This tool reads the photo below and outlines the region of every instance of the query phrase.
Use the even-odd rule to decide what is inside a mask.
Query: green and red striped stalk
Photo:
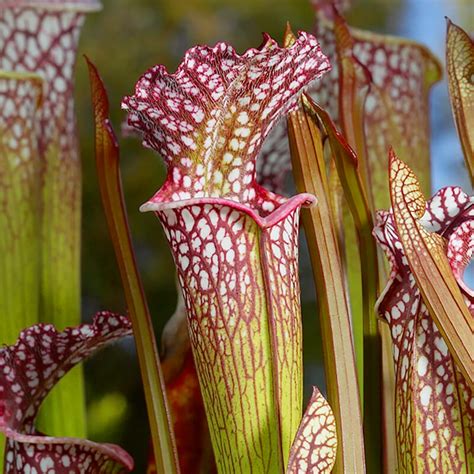
[[[0,252],[2,256],[0,260],[0,335],[2,344],[9,344],[15,341],[20,331],[38,321],[39,293],[39,256],[40,246],[38,237],[40,230],[40,179],[42,166],[38,151],[38,141],[35,129],[41,104],[43,83],[41,77],[35,74],[0,71],[0,159],[0,191],[1,195],[0,230]]]
[[[40,230],[40,180],[42,167],[39,155],[36,127],[42,95],[42,78],[35,74],[0,71],[0,150],[0,200],[1,204],[0,221],[0,323],[0,343],[5,344],[13,343],[21,330],[38,322],[39,302],[40,243],[38,237]],[[0,467],[3,463],[4,438],[0,432]]]
[[[393,343],[393,354],[396,371],[396,435],[398,459],[400,472],[470,472],[474,462],[472,450],[472,429],[474,421],[474,403],[472,379],[474,336],[474,295],[462,279],[463,272],[472,256],[474,245],[474,197],[466,195],[459,187],[442,188],[428,202],[424,200],[419,182],[413,172],[391,152],[390,163],[390,186],[393,211],[379,213],[374,235],[386,254],[391,264],[390,279],[378,302],[378,311],[390,326]]]
[[[81,170],[76,133],[73,98],[73,75],[77,44],[86,12],[99,9],[99,0],[0,0],[0,23],[2,34],[0,49],[0,69],[8,72],[37,74],[42,80],[43,100],[35,115],[35,123],[18,134],[31,133],[29,140],[36,145],[33,155],[35,162],[30,168],[36,170],[29,178],[34,184],[37,194],[35,209],[21,216],[26,227],[36,226],[35,239],[38,243],[37,254],[32,260],[31,269],[25,270],[25,274],[36,271],[36,276],[31,278],[31,287],[25,290],[31,302],[39,301],[36,308],[30,307],[28,318],[32,321],[48,321],[60,328],[80,323],[80,278]],[[47,432],[85,436],[85,409],[82,371],[77,367],[48,398],[40,424]],[[0,285],[8,289],[8,281],[16,272],[1,275]],[[27,265],[19,259],[10,265],[24,269]],[[18,195],[22,192],[12,187],[4,192]],[[1,334],[2,342],[12,338],[14,334]],[[13,295],[25,300],[25,295],[15,291]],[[3,317],[14,319],[16,311]],[[18,300],[15,304],[19,307],[24,303]],[[35,267],[34,261],[39,261],[39,269]]]
[[[131,318],[144,391],[156,467],[159,472],[170,474],[179,472],[177,453],[170,411],[165,391],[165,382],[162,371],[150,313],[135,258],[123,194],[119,162],[120,156],[118,144],[109,119],[109,102],[105,87],[95,66],[86,58],[88,66],[95,123],[95,139],[96,165],[103,206],[120,273],[127,306]]]
[[[362,431],[362,418],[351,328],[349,301],[347,297],[338,238],[330,201],[326,167],[324,158],[322,136],[316,122],[316,118],[307,97],[303,95],[299,109],[288,116],[288,129],[293,168],[297,189],[301,192],[310,192],[316,195],[319,204],[303,214],[303,223],[310,253],[319,306],[325,369],[329,402],[333,409],[336,422],[338,439],[335,472],[365,472],[364,441]]]
[[[313,196],[303,194],[287,199],[267,191],[256,183],[255,161],[262,142],[277,119],[294,105],[296,95],[306,83],[330,67],[313,37],[303,33],[291,48],[281,48],[267,36],[261,49],[252,49],[240,56],[228,45],[219,42],[215,47],[196,47],[188,51],[176,73],[170,74],[161,66],[156,66],[144,74],[137,84],[135,94],[124,99],[123,105],[129,112],[129,125],[143,132],[145,144],[160,152],[168,167],[168,177],[159,192],[143,206],[142,210],[155,212],[161,221],[173,253],[185,302],[193,352],[207,414],[218,472],[284,472],[288,463],[290,449],[301,419],[302,395],[301,325],[297,268],[299,207],[313,202]]]

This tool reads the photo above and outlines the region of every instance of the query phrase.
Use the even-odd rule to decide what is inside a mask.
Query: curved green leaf
[[[172,425],[166,399],[164,379],[162,373],[151,319],[140,276],[138,272],[131,240],[122,189],[119,165],[119,148],[109,120],[109,105],[106,90],[95,66],[86,58],[89,70],[96,131],[95,139],[96,147],[96,162],[101,194],[104,209],[121,276],[128,308],[131,316],[147,406],[151,433],[156,460],[159,472],[168,473],[179,472],[178,463]]]
[[[446,256],[444,238],[437,234],[427,231],[420,221],[424,214],[426,206],[418,180],[415,175],[407,165],[397,158],[393,150],[390,150],[390,189],[395,226],[408,263],[429,312],[440,331],[451,353],[469,385],[473,388],[474,370],[474,319],[469,312]]]

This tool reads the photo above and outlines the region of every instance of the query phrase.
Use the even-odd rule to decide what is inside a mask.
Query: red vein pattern
[[[0,127],[2,139],[0,144],[2,163],[0,178],[0,183],[2,214],[10,214],[17,211],[16,206],[6,204],[11,196],[6,190],[13,187],[12,181],[17,175],[25,190],[24,199],[31,202],[31,195],[38,201],[38,186],[36,182],[37,171],[39,167],[39,161],[37,155],[37,143],[35,129],[35,120],[41,99],[42,81],[38,76],[25,74],[21,75],[14,75],[0,70],[0,108],[2,112],[0,116]],[[14,237],[18,239],[20,229],[9,228]],[[6,219],[5,226],[7,227],[12,224],[13,216]],[[18,194],[22,195],[22,190],[18,189]],[[34,213],[38,213],[39,208],[35,208]],[[23,220],[28,214],[22,216]]]
[[[40,157],[43,163],[42,178],[42,215],[43,259],[49,263],[43,266],[42,284],[43,306],[41,314],[47,314],[54,321],[57,314],[70,312],[70,318],[79,319],[79,245],[80,223],[80,167],[77,145],[73,100],[73,71],[79,34],[84,18],[84,12],[100,8],[100,3],[95,0],[48,1],[22,0],[13,2],[2,0],[0,4],[0,70],[37,73],[43,80],[43,101],[40,109],[36,127]]]
[[[14,339],[21,329],[37,322],[38,309],[39,269],[39,246],[37,237],[39,230],[39,197],[40,191],[38,177],[40,162],[38,158],[35,125],[41,94],[42,81],[38,76],[24,74],[17,76],[0,71],[0,159],[0,232],[2,236],[0,243],[0,293],[0,332],[3,343],[13,343]]]
[[[312,395],[292,446],[290,456],[287,474],[323,474],[331,472],[336,460],[337,443],[336,424],[334,416],[331,408],[318,389],[314,387]]]
[[[397,152],[423,180],[423,187],[426,192],[430,189],[429,177],[427,173],[429,166],[429,123],[428,96],[430,88],[441,76],[441,67],[436,59],[427,48],[409,40],[376,34],[353,28],[350,31],[354,41],[353,53],[356,60],[366,67],[371,76],[372,86],[368,93],[365,104],[365,136],[371,180],[371,186],[377,208],[386,208],[391,206],[386,185],[388,178],[387,172],[388,166],[386,159],[390,145],[396,146]],[[337,124],[341,126],[339,99],[340,68],[333,23],[327,19],[333,14],[328,6],[332,1],[313,1],[317,12],[315,35],[319,39],[322,49],[329,59],[332,69],[319,80],[310,84],[308,92],[319,105],[328,111],[331,117]],[[272,134],[262,151],[259,167],[262,182],[276,182],[279,186],[282,182],[281,174],[290,170],[290,158],[286,132],[286,124],[282,123]]]
[[[133,467],[133,462],[129,455],[117,446],[106,444],[98,444],[90,441],[71,438],[53,438],[37,432],[33,426],[40,405],[55,384],[75,365],[79,363],[107,344],[132,334],[131,325],[127,318],[107,312],[101,312],[96,315],[92,324],[85,324],[59,332],[51,324],[38,324],[22,331],[15,345],[0,348],[0,430],[8,436],[5,457],[5,474],[23,473],[88,474],[129,472]]]
[[[81,169],[79,160],[73,99],[73,72],[79,35],[85,12],[98,9],[101,4],[96,0],[20,0],[16,1],[0,0],[0,70],[18,72],[33,72],[43,78],[43,101],[36,117],[36,128],[39,160],[42,168],[36,177],[40,190],[39,208],[39,228],[36,239],[39,243],[40,273],[39,310],[35,315],[38,321],[47,315],[49,321],[60,327],[80,323],[80,253]],[[47,425],[71,435],[80,435],[85,432],[83,410],[81,369],[77,368],[47,400]],[[75,417],[62,417],[58,410],[49,410],[58,401],[64,406],[74,406]]]
[[[302,32],[295,45],[290,49],[279,48],[275,41],[266,36],[264,45],[259,49],[251,49],[241,56],[237,55],[232,47],[222,42],[213,47],[195,47],[188,51],[183,62],[174,74],[169,74],[163,66],[156,66],[145,73],[137,84],[135,95],[124,99],[123,106],[129,113],[129,125],[144,132],[144,145],[155,149],[162,155],[170,170],[167,182],[153,199],[155,204],[161,201],[206,197],[224,197],[248,204],[268,214],[282,201],[263,189],[255,183],[255,160],[264,139],[276,121],[295,105],[295,97],[307,83],[329,70],[329,64],[314,37]]]
[[[288,136],[286,121],[281,121],[272,130],[268,138],[263,145],[259,158],[257,160],[257,180],[262,186],[272,191],[280,194],[284,193],[286,181],[292,168],[291,163]]]
[[[158,212],[173,252],[189,316],[190,336],[205,402],[215,449],[226,454],[220,461],[227,463],[218,467],[230,472],[237,466],[244,471],[251,465],[240,464],[242,459],[251,459],[254,450],[265,450],[261,453],[263,466],[269,465],[279,454],[274,451],[280,429],[287,451],[298,425],[301,406],[301,328],[297,271],[297,232],[300,201],[289,215],[271,226],[261,229],[251,216],[228,205],[218,204],[201,204]],[[281,428],[277,424],[276,410],[272,385],[276,385],[277,396],[286,416]],[[273,370],[269,350],[272,345],[277,352],[276,366]],[[227,430],[227,437],[221,435]]]
[[[398,454],[401,472],[465,472],[466,467],[473,463],[472,430],[474,419],[474,397],[464,378],[456,366],[444,340],[424,304],[410,269],[394,224],[393,213],[379,212],[374,235],[391,262],[391,274],[389,282],[378,302],[378,311],[390,325],[394,347],[394,358],[396,370],[396,421]],[[474,200],[457,187],[447,187],[437,192],[426,204],[426,211],[421,221],[426,229],[448,240],[447,256],[472,314],[474,317],[474,296],[462,280],[463,270],[472,256],[473,242]]]
[[[430,86],[441,78],[441,67],[436,59],[427,48],[409,40],[376,34],[352,28],[350,32],[354,41],[353,53],[356,60],[366,67],[370,74],[373,85],[368,93],[365,104],[365,116],[364,125],[371,180],[376,207],[389,207],[389,197],[386,190],[388,162],[380,157],[387,157],[390,145],[396,146],[398,154],[407,161],[417,175],[424,177],[423,188],[429,191],[429,178],[426,173],[429,168],[429,122],[428,97]],[[334,65],[338,62],[336,48],[337,41],[332,25],[321,17],[316,24],[316,33],[321,39],[321,45],[335,67],[319,84],[315,83],[313,88],[310,92],[321,105],[329,111],[334,121],[339,122],[338,96],[334,97],[333,91],[337,90],[339,81],[339,68]]]
[[[297,264],[297,241],[299,208],[314,201],[313,196],[301,194],[288,200],[266,190],[256,183],[255,161],[262,143],[277,120],[294,106],[299,93],[308,82],[328,70],[329,65],[315,38],[302,32],[298,39],[289,49],[281,48],[267,35],[261,48],[248,50],[241,57],[227,44],[219,43],[214,47],[195,47],[188,51],[175,74],[168,74],[163,66],[157,66],[145,73],[136,85],[135,95],[124,99],[123,106],[129,113],[129,125],[143,132],[145,145],[154,148],[162,155],[168,167],[168,177],[161,190],[141,209],[155,211],[161,221],[173,253],[186,305],[191,341],[219,472],[254,471],[277,472],[283,468],[299,423],[302,402],[301,357],[301,326]]]

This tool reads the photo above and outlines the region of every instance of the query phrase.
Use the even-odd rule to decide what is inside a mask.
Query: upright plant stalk
[[[117,142],[108,118],[109,112],[108,100],[104,86],[94,65],[87,60],[91,84],[96,130],[96,163],[103,205],[121,276],[128,308],[131,316],[147,406],[157,472],[167,474],[179,473],[177,454],[173,433],[173,429],[166,397],[166,390],[151,319],[139,273],[137,268],[131,241],[122,189],[119,165],[119,151]]]
[[[0,4],[0,24],[3,40],[0,46],[0,68],[9,71],[26,71],[38,74],[43,80],[44,99],[35,124],[41,169],[35,177],[40,184],[39,213],[40,228],[36,236],[40,243],[39,312],[35,317],[53,323],[59,328],[80,323],[80,242],[81,174],[76,135],[73,100],[73,74],[76,48],[85,12],[98,9],[101,4],[96,0],[18,0],[14,2],[2,0]],[[81,368],[76,368],[62,381],[60,385],[46,400],[40,416],[40,427],[48,433],[82,437],[86,435],[83,378]]]
[[[347,25],[342,17],[335,15],[334,31],[336,43],[336,50],[338,59],[339,111],[341,128],[347,142],[356,152],[358,165],[358,171],[363,188],[369,191],[365,199],[370,205],[369,209],[374,209],[374,197],[370,189],[371,173],[367,157],[367,151],[364,124],[365,106],[370,84],[370,74],[365,66],[358,62],[353,53],[354,41],[351,36]]]
[[[327,113],[308,98],[308,104],[321,120],[328,135],[330,144],[346,200],[354,221],[357,234],[357,239],[360,267],[364,270],[361,276],[362,280],[362,308],[364,341],[363,346],[364,361],[363,368],[363,380],[364,386],[363,395],[364,435],[366,446],[366,458],[369,472],[377,472],[381,470],[382,413],[381,400],[382,392],[381,375],[381,351],[375,307],[379,289],[378,285],[379,279],[377,250],[375,242],[372,236],[373,223],[372,216],[362,178],[359,173],[359,163],[357,157],[338,131]]]
[[[360,269],[355,269],[349,260],[349,279],[362,281],[362,306],[360,315],[354,315],[355,324],[361,317],[364,337],[363,344],[363,373],[358,375],[363,379],[363,398],[364,432],[366,447],[368,472],[379,472],[382,467],[382,446],[383,432],[382,427],[381,342],[375,308],[379,287],[379,277],[377,251],[372,235],[374,204],[375,197],[371,190],[372,172],[368,158],[364,127],[366,101],[371,81],[370,73],[354,56],[354,41],[344,20],[336,13],[334,27],[339,72],[339,110],[341,126],[348,143],[357,153],[357,164],[348,157],[342,162],[346,167],[339,167],[346,177],[351,177],[352,187],[349,182],[345,188],[348,198],[348,203],[354,218],[358,237],[357,242],[351,242],[352,246],[357,245],[360,259]],[[335,145],[344,157],[348,149],[334,142],[337,136],[334,128],[329,132]]]
[[[303,222],[312,260],[314,274],[321,311],[320,319],[322,327],[325,368],[329,402],[333,409],[336,421],[338,440],[338,454],[336,459],[335,472],[365,472],[365,466],[361,411],[350,322],[350,314],[342,272],[340,256],[329,199],[329,192],[320,131],[311,116],[303,95],[300,109],[289,114],[288,127],[293,167],[297,190],[314,193],[318,200],[318,205],[309,209],[303,216]]]
[[[39,231],[39,200],[40,184],[38,179],[40,166],[35,129],[35,123],[41,99],[42,80],[39,76],[25,73],[21,74],[0,71],[0,149],[0,191],[1,195],[0,234],[0,344],[13,344],[21,330],[38,322],[39,254],[39,243],[37,238]],[[0,467],[3,463],[4,436],[0,434]]]
[[[364,129],[365,107],[370,84],[370,73],[353,55],[354,41],[345,22],[339,15],[335,15],[335,33],[339,72],[339,109],[341,126],[348,143],[356,152],[356,163],[348,157],[342,162],[346,167],[339,167],[346,177],[351,178],[346,187],[349,207],[354,217],[358,240],[350,243],[357,245],[360,262],[360,270],[349,273],[350,281],[357,279],[362,282],[362,303],[361,314],[355,316],[355,320],[362,318],[363,334],[363,407],[367,465],[369,473],[381,471],[382,414],[381,357],[380,338],[375,310],[375,304],[378,294],[379,278],[377,251],[372,235],[374,204],[375,197],[371,189],[371,170],[368,158]],[[349,151],[335,142],[336,132],[334,128],[328,131],[343,157]]]
[[[171,74],[162,66],[156,66],[145,73],[136,84],[134,95],[125,98],[122,105],[129,113],[129,124],[144,133],[144,142],[162,155],[168,167],[167,179],[161,188],[141,209],[155,212],[161,222],[173,253],[186,306],[192,347],[204,400],[218,471],[222,473],[270,472],[281,473],[287,468],[292,443],[300,425],[302,402],[302,335],[297,264],[298,252],[298,225],[300,208],[313,202],[313,196],[302,194],[288,199],[268,191],[256,183],[256,159],[262,144],[273,124],[295,105],[298,93],[308,82],[325,72],[330,66],[314,37],[302,32],[291,48],[282,48],[267,35],[262,46],[239,55],[226,43],[218,43],[214,47],[200,46],[190,49],[175,73]]]
[[[334,50],[338,62],[333,74],[325,77],[323,83],[314,85],[321,90],[315,96],[323,96],[322,92],[326,92],[326,101],[321,102],[330,107],[332,118],[339,122],[351,146],[356,150],[367,191],[372,215],[379,206],[388,206],[389,194],[386,185],[386,168],[384,164],[388,148],[392,144],[396,145],[402,155],[413,164],[422,179],[424,189],[429,190],[429,146],[428,95],[431,85],[439,79],[441,68],[435,57],[423,46],[407,40],[384,36],[349,28],[342,17],[332,11],[330,22],[323,11],[318,19],[317,30],[322,36],[323,44]],[[394,435],[393,400],[387,396],[388,390],[381,391],[380,378],[372,376],[380,373],[379,356],[387,357],[388,348],[380,349],[380,344],[392,346],[385,327],[379,333],[378,326],[386,323],[378,323],[374,314],[372,301],[369,312],[364,308],[364,334],[368,344],[364,346],[364,365],[367,361],[371,366],[364,369],[364,405],[371,411],[365,414],[366,441],[378,445],[383,437],[384,461],[387,470],[394,470],[395,466],[387,464],[394,457],[395,447],[393,443]],[[389,369],[390,359],[384,361],[383,381],[391,388],[394,382]],[[375,457],[367,457],[369,472],[379,472],[380,460]],[[384,430],[376,426],[376,417],[371,416],[374,411],[378,412],[380,406],[384,417]],[[339,85],[338,101],[328,93],[332,84]],[[364,276],[350,267],[349,275],[350,281]],[[384,267],[379,259],[380,276],[384,275]],[[370,449],[370,453],[378,453],[378,449]],[[362,252],[367,248],[361,246]],[[382,391],[385,395],[381,401]]]
[[[393,357],[396,368],[396,383],[394,389],[396,404],[396,443],[400,472],[438,472],[471,473],[473,465],[473,451],[474,401],[471,381],[463,375],[459,360],[448,346],[447,336],[454,342],[452,330],[446,331],[442,319],[452,319],[455,330],[463,334],[469,349],[474,346],[472,318],[474,314],[474,294],[466,285],[463,279],[464,270],[472,256],[474,237],[474,198],[466,194],[458,187],[443,188],[426,202],[420,191],[419,183],[411,170],[391,152],[390,185],[393,204],[391,212],[379,211],[374,235],[386,254],[391,266],[390,278],[377,305],[380,316],[384,318],[390,328],[394,346]],[[459,321],[460,309],[466,313],[471,323],[467,328]]]
[[[33,74],[0,71],[0,159],[0,186],[2,209],[0,213],[0,252],[2,256],[0,260],[0,344],[12,344],[22,329],[36,323],[38,319],[39,251],[38,233],[39,229],[39,200],[40,186],[39,177],[41,165],[39,160],[35,125],[41,100],[42,79],[38,76]]]

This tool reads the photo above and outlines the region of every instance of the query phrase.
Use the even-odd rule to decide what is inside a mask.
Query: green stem
[[[341,263],[341,258],[329,198],[329,190],[321,136],[313,117],[308,112],[308,108],[301,105],[299,110],[290,114],[288,124],[293,170],[298,191],[311,193],[317,196],[318,204],[302,214],[303,222],[308,243],[321,313],[320,317],[328,397],[336,419],[338,442],[338,451],[334,472],[339,473],[347,472],[356,473],[365,472],[364,445],[362,431],[362,422],[354,352],[350,323],[350,313]]]
[[[68,137],[70,144],[67,152],[61,150],[59,136],[48,144],[44,157],[45,168],[43,173],[41,228],[41,277],[40,300],[40,321],[53,324],[60,330],[66,327],[81,324],[81,264],[80,260],[81,246],[81,204],[82,186],[81,169],[75,137]],[[51,435],[60,436],[87,437],[85,394],[83,368],[80,364],[67,374],[47,397],[40,410],[38,425],[41,430]]]
[[[0,83],[2,90],[0,97],[0,174],[0,256],[0,344],[14,344],[21,330],[38,322],[39,260],[39,242],[38,235],[40,231],[39,212],[41,169],[35,130],[35,126],[43,85],[42,80],[38,75],[29,73],[16,73],[0,71]],[[3,454],[6,437],[0,433],[0,466],[3,466]],[[20,129],[21,137],[17,136]]]
[[[363,364],[363,398],[364,436],[366,448],[367,471],[375,473],[381,472],[382,464],[381,454],[382,444],[382,393],[381,344],[375,308],[379,287],[379,278],[377,250],[375,241],[372,235],[373,223],[372,214],[367,196],[367,191],[359,172],[357,157],[336,129],[328,114],[308,97],[307,106],[321,120],[328,135],[332,152],[348,205],[353,218],[357,233],[358,252],[361,270],[362,286]]]
[[[108,118],[109,108],[106,92],[102,81],[94,65],[86,58],[89,70],[96,129],[96,164],[103,205],[121,276],[128,308],[132,322],[148,412],[157,472],[167,474],[179,473],[176,446],[159,357],[150,314],[147,304],[132,245],[123,195],[119,165],[119,148]]]

